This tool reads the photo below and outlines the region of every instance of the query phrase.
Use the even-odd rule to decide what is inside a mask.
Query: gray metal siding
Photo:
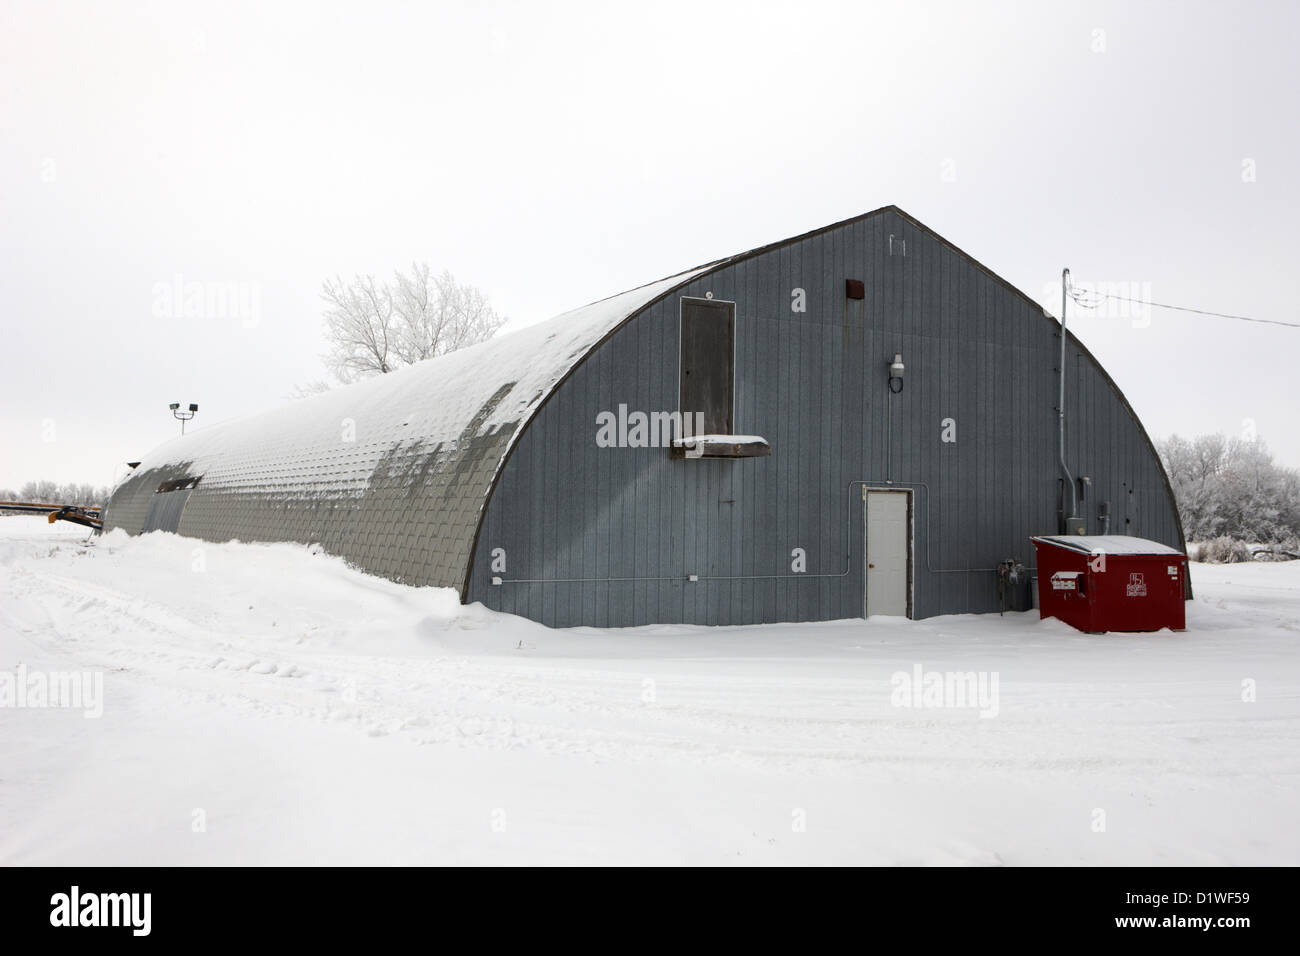
[[[724,266],[637,313],[575,370],[522,434],[490,499],[469,580],[467,599],[556,625],[624,626],[661,622],[728,624],[855,617],[863,613],[861,481],[914,489],[914,615],[996,611],[995,565],[1006,556],[1033,563],[1029,536],[1057,530],[1056,400],[1057,322],[949,245],[892,209]],[[673,461],[663,448],[597,448],[596,414],[605,410],[671,411],[677,407],[679,299],[708,294],[737,303],[735,432],[765,435],[773,447],[771,458]],[[1071,469],[1094,479],[1087,503],[1090,531],[1099,501],[1112,501],[1112,530],[1182,546],[1178,523],[1158,462],[1131,413],[1102,371],[1071,341],[1068,351],[1067,445]],[[885,368],[896,351],[908,366],[902,394],[888,395]],[[499,546],[508,552],[507,584],[491,586],[490,553]],[[849,277],[866,281],[866,300],[846,300],[844,283]],[[790,550],[807,550],[807,575],[790,572]],[[940,442],[941,419],[956,418],[957,443]],[[807,313],[791,313],[791,289],[806,291]],[[889,234],[906,240],[906,255],[889,255]]]

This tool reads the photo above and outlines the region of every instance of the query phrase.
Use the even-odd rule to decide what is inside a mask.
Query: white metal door
[[[878,615],[908,616],[910,539],[907,491],[883,491],[864,489],[866,501],[866,610],[867,616]]]

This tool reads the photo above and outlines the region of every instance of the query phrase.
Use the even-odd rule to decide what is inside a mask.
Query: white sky
[[[280,404],[295,384],[322,377],[319,286],[327,275],[390,271],[420,258],[479,286],[516,322],[525,324],[671,273],[894,202],[1057,312],[1053,284],[1066,264],[1080,283],[1124,284],[1159,301],[1299,323],[1300,106],[1294,48],[1300,20],[1295,3],[987,4],[683,4],[402,3],[220,4],[0,3],[0,488],[39,478],[105,483],[176,429],[168,402],[200,402],[199,426]],[[1149,324],[1073,311],[1071,325],[1116,379],[1153,435],[1241,430],[1248,418],[1282,461],[1300,466],[1300,331],[1154,311]],[[258,319],[156,317],[155,286],[177,278],[257,292]],[[1242,182],[1245,159],[1254,160],[1256,182]]]

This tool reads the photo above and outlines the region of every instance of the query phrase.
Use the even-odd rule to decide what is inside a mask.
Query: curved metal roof
[[[616,295],[487,342],[254,415],[195,430],[153,449],[114,491],[105,513],[105,530],[148,531],[151,499],[162,483],[188,477],[200,479],[178,517],[178,532],[208,539],[316,541],[364,568],[412,583],[462,587],[479,514],[503,460],[524,425],[570,370],[615,328],[653,300],[708,268],[701,267]]]

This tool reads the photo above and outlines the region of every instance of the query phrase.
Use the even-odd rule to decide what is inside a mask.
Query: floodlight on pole
[[[185,431],[185,423],[193,418],[198,410],[198,405],[195,403],[189,403],[187,410],[182,411],[179,403],[174,402],[169,404],[169,408],[175,418],[181,422],[181,434],[184,435]]]

